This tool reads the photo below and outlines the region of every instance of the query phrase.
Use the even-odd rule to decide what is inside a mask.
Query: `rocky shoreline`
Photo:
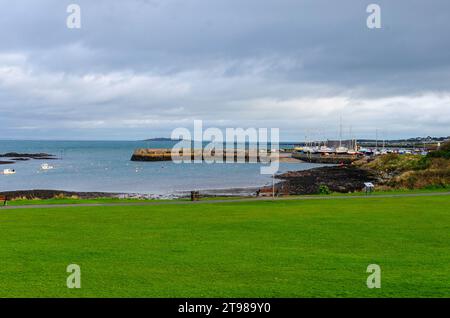
[[[364,187],[364,182],[377,182],[378,176],[374,173],[368,170],[359,168],[349,165],[334,166],[322,167],[301,171],[292,171],[275,176],[282,181],[275,184],[275,190],[277,195],[292,195],[315,194],[320,193],[320,187],[324,186],[332,192],[348,193],[349,192],[361,191]],[[262,187],[259,193],[268,193],[272,191],[272,187]]]
[[[58,198],[79,199],[92,199],[107,198],[130,199],[152,200],[157,199],[174,199],[188,197],[189,193],[171,194],[153,194],[131,193],[122,193],[100,192],[85,192],[71,191],[57,190],[35,189],[33,190],[21,190],[0,192],[0,195],[5,196],[10,200],[24,199],[31,200],[42,200]]]
[[[0,195],[8,197],[9,200],[20,199],[34,200],[38,199],[43,200],[57,198],[95,199],[102,198],[134,199],[148,200],[161,199],[177,199],[190,197],[190,191],[182,191],[170,194],[154,194],[132,193],[93,192],[82,192],[58,190],[35,189],[33,190],[21,190],[0,192]],[[228,197],[226,196],[253,197],[257,194],[258,188],[254,187],[255,188],[241,188],[219,189],[215,189],[201,190],[200,192],[202,197]]]
[[[77,197],[83,199],[90,199],[104,197],[115,197],[120,194],[113,193],[101,192],[80,192],[68,191],[54,190],[36,189],[34,190],[24,190],[10,191],[0,192],[0,195],[7,196],[10,200],[15,199],[21,198],[30,200],[35,199],[51,199],[57,197],[66,197],[68,198],[73,197]]]

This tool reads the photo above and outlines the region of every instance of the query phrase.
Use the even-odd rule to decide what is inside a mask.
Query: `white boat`
[[[41,169],[44,170],[49,170],[53,169],[53,166],[50,165],[46,163],[45,163],[41,165]]]
[[[336,148],[335,151],[337,154],[341,154],[346,153],[350,150],[346,147],[340,146]]]
[[[304,147],[303,147],[301,151],[305,153],[313,153],[314,151],[315,150],[311,147],[306,146]]]
[[[13,169],[4,169],[3,172],[3,174],[8,175],[14,174],[17,172]]]
[[[319,153],[332,153],[335,151],[331,148],[326,146],[321,146],[318,150]]]

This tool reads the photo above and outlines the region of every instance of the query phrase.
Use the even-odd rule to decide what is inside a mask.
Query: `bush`
[[[326,195],[332,194],[331,193],[331,192],[328,186],[324,185],[320,185],[319,190],[319,194]]]
[[[405,171],[414,170],[419,170],[427,167],[428,163],[426,159],[419,155],[408,155],[392,154],[394,153],[379,156],[371,162],[367,164],[367,167],[375,170],[380,171],[391,173],[397,173]]]
[[[425,157],[420,158],[416,164],[415,165],[414,170],[424,170],[430,167],[431,163],[431,161],[429,157],[427,156],[423,156]]]
[[[427,156],[427,157],[432,158],[441,158],[450,159],[450,142],[445,142],[440,148],[439,150],[430,152]]]
[[[450,184],[441,184],[437,185],[429,185],[424,187],[424,189],[431,190],[446,189],[450,188]]]
[[[417,189],[429,187],[446,188],[450,183],[450,169],[429,169],[428,170],[418,171],[410,171],[406,172],[399,176],[393,179],[390,183],[390,185],[397,188],[401,187],[405,187],[409,189]]]

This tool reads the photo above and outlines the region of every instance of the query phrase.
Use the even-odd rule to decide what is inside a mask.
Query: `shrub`
[[[419,155],[411,155],[389,154],[379,156],[371,162],[367,164],[367,167],[374,169],[378,171],[382,171],[390,173],[397,173],[405,171],[413,170],[417,170],[427,166],[428,164],[427,160],[423,159],[423,157]]]
[[[427,157],[434,158],[441,158],[450,159],[450,142],[445,142],[440,148],[439,150],[430,152],[427,156]]]
[[[326,185],[320,185],[319,188],[319,194],[327,195],[331,194],[331,192],[328,186]]]

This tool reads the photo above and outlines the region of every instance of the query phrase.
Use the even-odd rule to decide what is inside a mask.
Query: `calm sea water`
[[[272,180],[271,176],[260,175],[260,164],[175,164],[171,162],[135,162],[129,161],[134,150],[141,147],[162,148],[170,148],[174,143],[170,142],[96,141],[0,141],[0,153],[14,152],[27,153],[38,153],[43,152],[56,155],[59,160],[33,160],[18,162],[11,165],[1,165],[0,170],[7,168],[16,169],[16,175],[6,175],[0,174],[0,191],[39,189],[53,189],[71,191],[92,191],[167,195],[183,191],[213,189],[242,188],[247,188],[271,184]],[[305,163],[280,163],[280,172],[309,169],[320,165]],[[51,170],[41,170],[41,163],[48,163],[55,167]]]

